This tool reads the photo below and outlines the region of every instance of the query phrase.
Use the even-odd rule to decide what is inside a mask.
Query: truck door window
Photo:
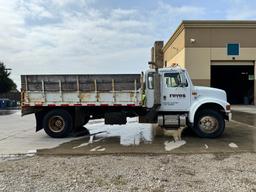
[[[148,89],[154,89],[154,73],[148,73],[148,79],[147,77],[148,85]]]
[[[181,86],[181,80],[180,73],[165,73],[164,76],[167,88],[168,87],[177,87]]]

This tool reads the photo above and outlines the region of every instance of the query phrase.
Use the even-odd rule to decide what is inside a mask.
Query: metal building
[[[189,72],[193,82],[196,85],[210,86],[223,89],[227,92],[228,100],[231,104],[256,104],[255,70],[256,50],[256,21],[194,21],[183,21],[171,37],[164,45],[162,41],[156,42],[152,50],[151,60],[156,62],[159,67],[165,66],[169,66],[174,63],[177,63],[186,68]]]

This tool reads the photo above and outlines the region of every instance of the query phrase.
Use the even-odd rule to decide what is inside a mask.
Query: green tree
[[[11,91],[11,90],[16,89],[17,86],[16,85],[13,80],[9,78],[10,74],[11,74],[7,69],[4,64],[5,63],[0,62],[0,93],[5,93]]]

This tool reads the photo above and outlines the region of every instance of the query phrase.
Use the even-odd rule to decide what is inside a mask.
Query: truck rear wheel
[[[43,120],[43,126],[45,131],[50,137],[57,138],[62,138],[66,137],[71,133],[72,127],[72,118],[70,114],[66,111],[61,109],[58,109],[51,111],[46,114]]]
[[[195,118],[194,126],[193,129],[196,134],[200,137],[205,138],[215,138],[221,136],[224,131],[225,127],[225,121],[221,114],[217,111],[215,110],[208,109],[200,111],[199,111]]]

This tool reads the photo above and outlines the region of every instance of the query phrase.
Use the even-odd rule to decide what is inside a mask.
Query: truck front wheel
[[[193,129],[196,134],[200,137],[205,138],[215,138],[221,136],[224,131],[225,127],[225,121],[223,117],[218,111],[209,109],[204,109],[206,110],[199,111],[196,116]]]
[[[61,109],[58,109],[51,111],[46,114],[43,120],[43,126],[45,131],[50,137],[57,138],[62,138],[66,137],[71,133],[72,127],[72,118],[70,114],[66,111]]]

